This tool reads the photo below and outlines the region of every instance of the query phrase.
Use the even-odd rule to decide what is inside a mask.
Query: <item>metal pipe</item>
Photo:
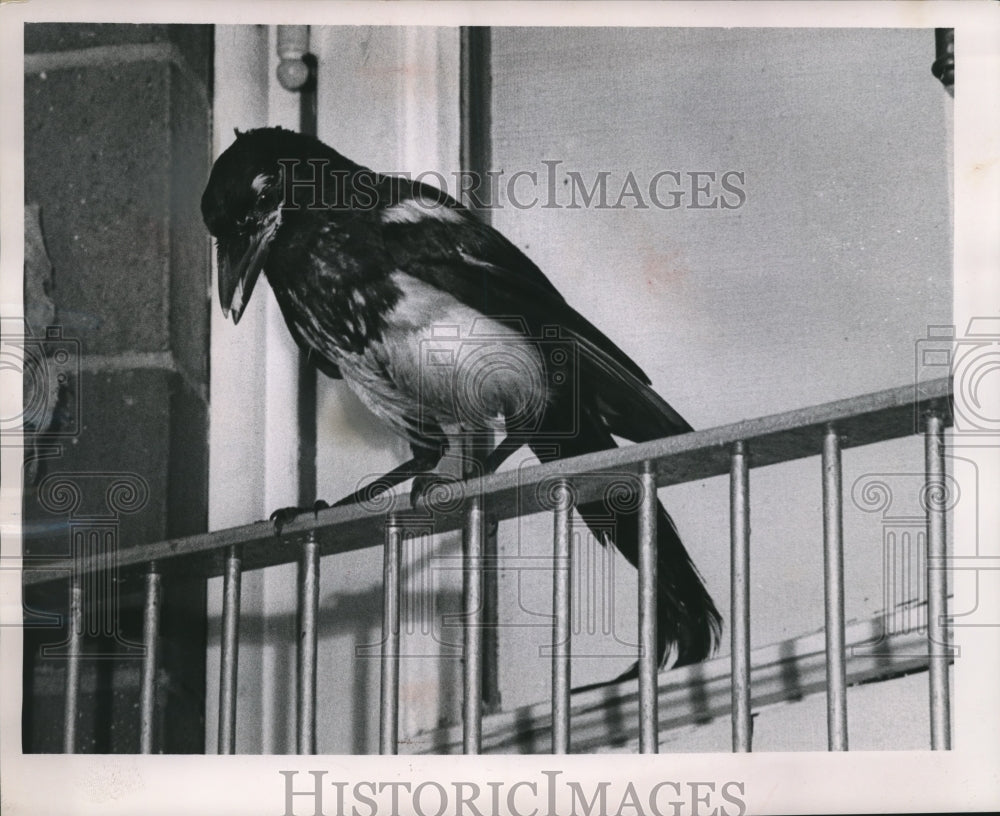
[[[500,655],[499,632],[499,568],[498,523],[490,520],[484,531],[483,613],[483,703],[485,713],[494,713],[501,710],[501,699],[499,683],[499,663]]]
[[[218,753],[232,755],[235,751],[235,735],[238,679],[239,629],[241,598],[241,577],[242,573],[240,549],[238,545],[231,545],[227,551],[223,589],[223,612],[221,654],[218,738]]]
[[[950,96],[954,96],[955,51],[954,40],[954,28],[935,28],[936,58],[932,64],[931,69],[934,76],[941,81]]]
[[[553,608],[554,620],[552,634],[552,754],[567,754],[570,749],[570,722],[571,592],[571,535],[570,518],[572,503],[569,484],[563,479],[556,486],[556,503],[554,515],[554,545]]]
[[[463,203],[471,209],[488,225],[492,219],[491,202],[496,191],[491,188],[493,180],[489,172],[492,168],[492,130],[491,28],[482,26],[462,26],[460,30],[459,108],[460,120],[460,166],[463,171],[471,173],[477,184],[463,196]]]
[[[299,754],[314,754],[316,750],[316,668],[319,583],[319,551],[315,533],[311,533],[304,544],[300,569],[301,590],[299,606],[300,626],[297,661],[298,665],[297,748]],[[317,136],[317,64],[315,56],[309,52],[310,26],[278,26],[277,34],[279,58],[278,77],[284,88],[298,92],[300,131],[311,136]],[[307,353],[300,349],[298,361],[297,398],[296,402],[298,449],[298,505],[311,507],[316,501],[317,470],[317,372]]]
[[[143,625],[144,652],[141,673],[140,708],[140,753],[148,754],[153,752],[153,723],[156,699],[156,680],[160,608],[161,578],[156,561],[150,563],[145,578],[145,599]]]
[[[483,532],[482,627],[482,698],[484,715],[500,711],[499,670],[499,627],[498,623],[499,585],[497,523],[488,520]],[[470,480],[485,474],[484,466],[487,453],[495,448],[492,432],[465,433],[462,438],[462,463],[463,479]]]
[[[925,437],[927,540],[927,567],[929,686],[931,741],[932,750],[948,750],[951,746],[950,722],[949,653],[947,626],[946,515],[946,491],[944,452],[944,424],[941,416],[937,413],[928,415]]]
[[[319,546],[315,533],[310,532],[304,542],[299,570],[299,624],[297,662],[297,753],[302,754],[316,754],[315,726],[316,722],[317,632],[319,586]]]
[[[848,746],[846,691],[844,596],[841,456],[839,435],[832,425],[828,425],[824,436],[822,458],[823,484],[824,558],[828,745],[830,751],[846,751]]]
[[[464,669],[464,754],[480,754],[482,745],[482,671],[483,649],[482,631],[483,613],[483,513],[481,496],[475,496],[470,499],[467,511],[464,539],[463,570]]]
[[[732,744],[734,752],[748,752],[752,750],[751,688],[750,679],[750,574],[749,555],[750,533],[749,474],[746,446],[742,440],[733,445],[730,480],[731,518],[731,603]]]
[[[640,647],[638,688],[639,694],[640,722],[639,753],[658,753],[658,689],[657,676],[658,670],[657,637],[657,568],[658,564],[657,531],[658,504],[655,465],[647,460],[641,464],[641,496],[638,520],[639,550],[638,578],[639,584],[639,641]]]
[[[281,61],[277,71],[279,80],[285,88],[299,95],[299,132],[315,137],[318,135],[317,128],[318,101],[317,86],[318,76],[316,56],[309,52],[310,26],[279,25],[277,29],[277,50]],[[298,506],[309,507],[316,503],[317,475],[317,369],[308,352],[300,350],[298,360],[298,394],[296,402],[298,450]]]
[[[82,599],[83,595],[80,574],[74,570],[69,582],[68,614],[68,654],[66,668],[67,673],[64,706],[64,723],[63,746],[64,753],[71,754],[76,752],[77,715],[79,694],[81,649],[82,645]]]
[[[400,620],[401,560],[402,529],[395,516],[390,516],[386,528],[383,570],[383,604],[380,715],[380,753],[384,755],[395,755],[398,751]]]

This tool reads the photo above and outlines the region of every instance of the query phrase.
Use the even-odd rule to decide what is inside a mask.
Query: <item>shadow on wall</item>
[[[378,725],[382,600],[380,588],[365,591],[328,593],[320,599],[317,623],[318,639],[318,749],[324,753],[324,735],[338,742],[341,734],[349,735],[350,744],[341,748],[356,754],[378,753]],[[455,725],[455,706],[462,694],[462,630],[459,622],[449,623],[448,618],[461,610],[461,592],[448,590],[435,595],[434,636],[446,655],[407,653],[407,634],[425,626],[427,619],[407,620],[405,609],[418,609],[425,600],[424,592],[403,592],[402,657],[400,697],[404,724],[406,700],[420,707],[417,719],[440,726]],[[270,697],[286,704],[293,715],[273,718],[273,731],[263,737],[278,753],[295,752],[294,711],[296,704],[296,636],[299,620],[295,612],[256,614],[243,612],[240,619],[240,654],[258,654],[263,646],[275,649],[285,670],[275,673],[268,683]],[[411,684],[407,682],[407,662],[419,665]],[[433,658],[432,679],[423,672],[429,658]],[[331,686],[330,677],[349,682],[349,686]],[[210,618],[209,628],[221,627],[221,618]],[[339,730],[334,736],[325,731],[333,726]],[[405,744],[406,732],[401,731],[401,742]]]

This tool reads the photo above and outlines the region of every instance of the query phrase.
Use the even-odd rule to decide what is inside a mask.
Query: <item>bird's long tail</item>
[[[657,639],[658,661],[661,669],[673,653],[675,667],[699,662],[710,656],[717,646],[721,635],[721,617],[705,586],[702,578],[687,552],[671,519],[662,504],[658,503],[657,530],[658,555],[657,564]],[[637,502],[600,500],[576,508],[598,540],[605,544],[613,543],[633,566],[638,565],[639,516]],[[574,437],[559,439],[558,453],[551,444],[532,442],[530,447],[542,462],[614,448],[616,444],[610,433],[599,424],[599,420],[582,418],[582,427]],[[620,679],[635,674],[633,670]]]

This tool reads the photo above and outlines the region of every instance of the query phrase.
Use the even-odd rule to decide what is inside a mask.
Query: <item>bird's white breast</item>
[[[362,353],[342,358],[339,366],[347,381],[369,407],[409,437],[414,426],[425,428],[433,424],[465,430],[535,426],[544,409],[546,398],[546,379],[540,350],[523,328],[505,321],[485,317],[451,295],[399,271],[391,279],[403,294],[389,315],[381,338]]]

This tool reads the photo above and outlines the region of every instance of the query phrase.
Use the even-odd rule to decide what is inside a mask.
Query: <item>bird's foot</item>
[[[311,508],[307,507],[299,507],[295,506],[280,508],[271,513],[269,519],[274,525],[276,535],[280,535],[285,525],[292,521],[302,514],[311,513],[316,517],[319,511],[331,507],[325,500],[317,500]]]

